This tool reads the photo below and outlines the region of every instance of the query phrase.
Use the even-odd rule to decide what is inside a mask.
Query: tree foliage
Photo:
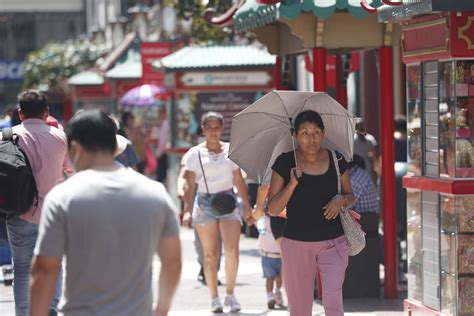
[[[204,17],[204,13],[206,9],[211,8],[215,9],[217,15],[224,13],[233,5],[232,0],[209,0],[207,4],[200,0],[195,1],[191,0],[168,0],[168,3],[174,5],[178,13],[178,17],[186,19],[192,18],[191,37],[193,41],[200,43],[222,43],[229,42],[232,35],[232,28],[226,27],[222,28],[209,25]]]
[[[110,48],[103,44],[96,44],[88,39],[78,39],[76,40],[71,40],[61,43],[49,43],[39,50],[29,53],[26,59],[25,65],[24,88],[26,89],[47,86],[50,92],[63,92],[65,79],[69,78],[74,75],[93,66],[97,59],[109,52]]]

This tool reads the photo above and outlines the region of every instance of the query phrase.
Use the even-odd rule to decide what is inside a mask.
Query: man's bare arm
[[[31,271],[29,301],[29,312],[30,316],[48,316],[51,303],[56,286],[56,282],[61,263],[61,260],[55,257],[40,256],[36,256],[33,258]]]
[[[169,311],[173,297],[180,279],[182,262],[181,259],[181,248],[179,236],[173,237],[164,237],[159,241],[158,250],[157,252],[161,262],[161,268],[159,280],[159,296],[155,314],[157,316],[166,316]]]

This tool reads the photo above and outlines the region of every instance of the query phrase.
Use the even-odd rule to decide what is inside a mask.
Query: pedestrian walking
[[[159,109],[159,121],[160,119],[159,127],[159,131],[158,144],[156,152],[157,167],[156,174],[156,180],[166,185],[167,174],[168,164],[168,158],[167,151],[169,144],[168,137],[169,139],[169,123],[167,111],[165,105]]]
[[[255,221],[259,220],[263,215],[268,214],[268,208],[267,206],[268,202],[268,198],[269,184],[264,185],[260,185],[257,192],[257,196],[256,203],[252,216]],[[270,220],[270,226],[272,234],[277,245],[281,252],[281,242],[286,222],[286,209],[285,209],[276,216],[269,216]]]
[[[261,256],[261,263],[263,272],[263,276],[266,280],[267,305],[269,309],[273,309],[276,307],[280,308],[284,307],[283,297],[281,292],[282,286],[282,264],[280,247],[278,246],[272,233],[270,222],[270,217],[264,214],[257,222],[257,227],[259,234],[257,245]]]
[[[273,215],[278,215],[286,206],[287,218],[282,241],[283,273],[291,316],[306,316],[312,314],[314,282],[317,270],[319,270],[322,286],[322,298],[326,316],[343,316],[342,286],[348,261],[349,247],[338,216],[342,208],[352,205],[354,200],[347,170],[347,164],[342,155],[336,151],[337,161],[333,161],[331,152],[321,146],[326,133],[322,117],[312,109],[298,113],[294,121],[294,137],[298,145],[296,150],[281,154],[273,165],[269,193],[269,212]],[[338,196],[338,175],[334,163],[338,163],[341,174],[342,194]]]
[[[234,196],[233,187],[235,186],[243,201],[245,218],[250,222],[252,221],[252,214],[246,186],[239,167],[229,160],[228,156],[229,144],[220,141],[223,130],[223,116],[214,112],[209,112],[203,115],[201,122],[206,141],[189,149],[184,158],[186,185],[184,204],[183,224],[189,228],[194,223],[202,244],[204,255],[204,271],[211,298],[210,310],[216,313],[224,311],[218,294],[217,285],[217,262],[219,243],[219,233],[222,238],[224,246],[226,265],[226,295],[224,303],[233,313],[242,309],[234,294],[234,290],[239,262],[239,245],[241,222],[241,216]],[[233,204],[230,208],[230,213],[223,214],[216,211],[213,205],[213,200],[219,195],[229,202],[229,196],[234,197]],[[196,184],[198,185],[196,197],[193,201]]]
[[[163,185],[151,180],[129,168],[125,168],[113,159],[116,148],[116,127],[112,119],[98,110],[82,112],[74,116],[66,127],[69,155],[78,173],[52,190],[46,197],[32,267],[32,279],[30,293],[31,315],[47,316],[47,307],[53,293],[54,281],[64,254],[66,261],[65,301],[61,309],[64,315],[153,315],[152,274],[153,255],[157,253],[161,261],[161,269],[158,283],[159,295],[154,315],[167,315],[178,283],[181,270],[181,254],[178,227],[173,204]]]
[[[369,175],[365,170],[365,163],[363,158],[358,155],[354,155],[353,160],[349,165],[349,176],[351,184],[355,198],[354,210],[359,213],[378,213],[379,205],[378,193],[376,188]]]
[[[205,285],[207,284],[204,273],[204,257],[202,245],[198,234],[195,228],[194,231],[194,245],[197,256],[197,260],[200,266],[200,269],[197,278],[198,281]],[[183,211],[184,203],[184,196],[186,189],[186,183],[185,172],[184,159],[182,159],[180,169],[177,180],[177,197],[180,201],[181,205],[181,211]],[[218,238],[218,243],[217,270],[218,272],[220,269],[221,256],[222,252],[221,249],[222,239],[219,233]],[[218,285],[222,285],[219,279],[218,281]],[[195,197],[193,195],[193,200]]]
[[[49,115],[47,97],[41,92],[37,90],[27,90],[19,95],[19,116],[22,124],[12,127],[12,132],[18,136],[18,145],[24,152],[30,164],[33,175],[35,179],[38,192],[38,204],[31,207],[24,215],[7,218],[7,230],[13,258],[14,270],[14,288],[15,312],[17,316],[29,315],[28,295],[28,287],[30,276],[30,267],[34,248],[38,235],[38,226],[42,212],[41,208],[46,194],[57,184],[63,180],[64,174],[72,175],[72,170],[68,169],[67,156],[67,142],[65,133],[57,128],[48,125],[46,120]],[[61,296],[62,275],[59,263],[57,272],[52,280],[51,291],[51,296],[46,304],[46,310],[50,310],[54,316]]]
[[[372,134],[367,133],[364,127],[364,123],[362,121],[357,124],[357,131],[354,135],[354,153],[362,157],[365,163],[366,167],[366,171],[372,179],[373,183],[377,185],[378,179],[379,169],[379,165],[378,144],[375,138]]]

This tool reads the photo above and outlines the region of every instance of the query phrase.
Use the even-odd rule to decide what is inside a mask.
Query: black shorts
[[[270,223],[272,232],[275,239],[281,238],[283,235],[284,230],[286,223],[286,219],[281,217],[277,217],[271,216],[270,219]]]

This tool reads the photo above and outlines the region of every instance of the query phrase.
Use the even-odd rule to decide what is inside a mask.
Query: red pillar
[[[280,90],[282,90],[282,60],[280,56],[277,56],[274,70],[274,77],[275,89]]]
[[[327,92],[326,71],[327,56],[327,52],[326,48],[319,47],[315,47],[313,50],[313,65],[314,87],[314,92]]]
[[[393,74],[393,58],[392,47],[380,47],[380,81],[381,115],[380,120],[383,124],[381,131],[382,175],[382,191],[384,227],[384,237],[385,289],[385,297],[389,299],[394,299],[398,297],[397,278],[397,262],[396,245],[397,241],[396,226],[396,209],[394,159],[394,103]]]

